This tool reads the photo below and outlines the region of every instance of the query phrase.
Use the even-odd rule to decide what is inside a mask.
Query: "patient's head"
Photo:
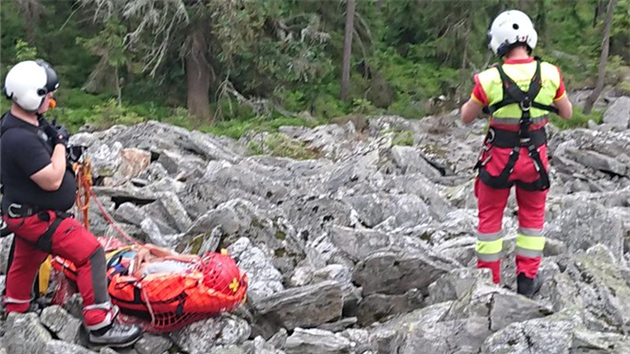
[[[207,287],[226,294],[231,294],[236,293],[240,285],[241,277],[241,273],[235,261],[226,254],[212,253],[211,254],[207,254],[201,258],[199,268],[204,274],[203,282]]]

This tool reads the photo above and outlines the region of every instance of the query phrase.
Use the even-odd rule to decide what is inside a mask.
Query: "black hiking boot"
[[[125,325],[117,323],[112,323],[112,324],[102,329],[95,331],[91,331],[89,335],[89,340],[91,345],[99,347],[106,346],[114,348],[120,348],[130,346],[140,339],[142,335],[142,331],[139,327],[132,325]]]
[[[534,279],[527,277],[524,273],[520,273],[517,278],[517,293],[525,296],[529,298],[532,298],[534,294],[538,292],[541,287],[543,282],[538,274]]]

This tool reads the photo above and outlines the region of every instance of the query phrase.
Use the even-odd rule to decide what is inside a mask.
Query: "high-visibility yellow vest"
[[[552,64],[545,62],[541,62],[541,81],[542,85],[540,90],[534,101],[544,105],[551,105],[554,101],[557,91],[561,84],[561,79],[559,70]],[[478,75],[478,79],[488,99],[488,107],[503,100],[503,84],[498,70],[495,66],[482,72]],[[506,74],[525,92],[529,90],[529,86],[536,69],[537,64],[535,60],[529,63],[517,64],[503,64],[502,67]],[[518,125],[522,112],[518,104],[514,103],[501,108],[494,112],[493,117],[496,124]],[[532,107],[530,111],[530,118],[533,124],[540,122],[548,118],[548,111]]]

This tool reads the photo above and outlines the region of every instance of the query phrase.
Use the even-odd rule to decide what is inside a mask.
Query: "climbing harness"
[[[496,189],[510,188],[515,184],[528,191],[538,191],[547,190],[550,186],[549,177],[538,152],[538,148],[547,143],[545,127],[530,132],[531,120],[530,110],[532,107],[558,114],[557,107],[541,104],[535,101],[536,97],[539,93],[542,86],[541,73],[541,64],[539,59],[536,59],[536,71],[531,80],[528,91],[524,92],[504,71],[501,65],[496,66],[502,82],[503,92],[503,100],[488,107],[486,111],[491,114],[510,104],[518,104],[521,111],[521,115],[518,132],[509,131],[490,127],[484,141],[484,145],[475,169],[479,169],[479,178],[487,185]],[[521,181],[513,181],[509,180],[520,154],[521,147],[526,148],[536,170],[539,174],[539,178],[531,183],[525,183]],[[492,159],[489,153],[485,159],[483,154],[493,147],[512,148],[506,165],[498,176],[493,176],[486,170],[485,165]]]

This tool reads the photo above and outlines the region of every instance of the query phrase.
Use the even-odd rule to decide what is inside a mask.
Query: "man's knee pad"
[[[106,276],[107,271],[105,253],[103,247],[99,246],[89,258],[92,283],[94,294],[96,304],[107,302],[109,301]]]

